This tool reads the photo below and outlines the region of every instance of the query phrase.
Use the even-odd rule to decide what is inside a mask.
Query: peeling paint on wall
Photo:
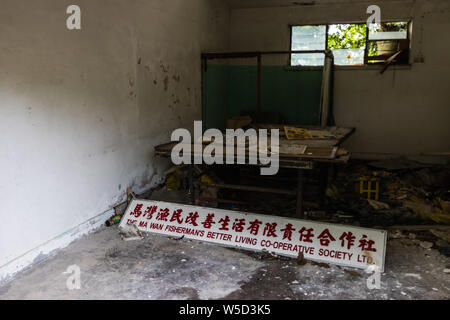
[[[161,182],[162,170],[169,162],[156,160],[153,151],[154,146],[167,141],[174,129],[192,124],[193,120],[200,119],[200,91],[193,92],[190,99],[192,108],[181,107],[170,113],[164,106],[174,102],[170,95],[174,93],[182,99],[185,90],[181,85],[175,86],[173,75],[179,76],[193,87],[200,87],[199,57],[202,50],[224,50],[228,44],[229,7],[221,0],[204,0],[174,1],[138,1],[112,0],[108,6],[96,1],[84,1],[83,8],[93,19],[86,17],[82,33],[69,32],[61,23],[61,8],[51,0],[32,2],[24,0],[3,0],[0,15],[2,73],[0,75],[0,136],[2,140],[0,199],[4,205],[1,213],[16,212],[6,224],[0,225],[0,275],[8,275],[31,263],[40,251],[24,258],[11,269],[3,266],[53,239],[103,212],[123,200],[125,186],[131,186],[136,192]],[[211,13],[215,10],[221,13],[213,29],[209,28]],[[50,248],[59,248],[75,238],[70,237],[62,241],[56,241]],[[167,84],[162,85],[167,75]]]

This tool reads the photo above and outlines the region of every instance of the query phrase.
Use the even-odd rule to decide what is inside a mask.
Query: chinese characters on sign
[[[377,265],[383,272],[384,266],[386,231],[308,221],[289,218],[251,214],[212,208],[199,207],[154,201],[146,200],[133,200],[126,212],[121,222],[121,226],[128,224],[134,224],[142,231],[178,237],[183,236],[187,238],[258,251],[267,251],[286,256],[297,257],[301,251],[306,259],[366,269],[369,265]]]

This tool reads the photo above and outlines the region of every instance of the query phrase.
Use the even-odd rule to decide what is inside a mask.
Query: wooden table
[[[320,170],[320,181],[322,192],[324,197],[326,188],[328,168],[329,164],[346,164],[350,158],[350,154],[339,146],[355,132],[354,128],[331,127],[321,128],[323,127],[300,126],[310,130],[318,130],[330,132],[327,137],[299,140],[287,140],[284,134],[283,126],[279,125],[255,125],[254,129],[280,129],[280,141],[279,168],[290,168],[297,169],[297,189],[293,190],[279,189],[251,186],[215,183],[201,184],[203,186],[228,189],[296,195],[297,201],[296,216],[300,218],[303,217],[303,202],[304,170],[311,170],[318,166]],[[172,150],[179,142],[172,142],[155,147],[155,153],[160,156],[170,158]],[[193,179],[194,166],[193,161],[195,155],[192,151],[191,158],[191,164],[189,164],[189,185],[192,204],[195,204],[195,193]],[[302,154],[281,153],[284,151],[294,150],[296,146],[301,146],[306,144],[306,151]],[[226,150],[222,155],[225,164],[226,155]],[[254,166],[264,166],[259,161]],[[248,166],[253,164],[237,164],[237,165]],[[218,202],[228,202],[218,199],[214,200]],[[209,144],[203,143],[203,149]],[[194,150],[193,143],[190,150]],[[236,151],[234,154],[236,159]]]

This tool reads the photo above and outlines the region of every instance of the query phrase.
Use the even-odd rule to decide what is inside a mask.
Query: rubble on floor
[[[215,299],[260,300],[359,299],[402,300],[425,299],[448,299],[450,292],[449,272],[450,260],[434,248],[426,249],[411,240],[430,241],[429,234],[423,234],[421,226],[400,229],[402,237],[388,240],[385,272],[381,274],[380,289],[368,289],[367,282],[370,274],[352,269],[331,265],[327,266],[309,263],[300,264],[294,259],[221,247],[203,242],[187,240],[173,241],[163,236],[146,234],[140,242],[127,242],[120,239],[117,226],[105,227],[92,234],[86,236],[21,273],[9,282],[0,286],[0,300],[13,299],[127,299],[134,300],[157,299]],[[80,290],[67,290],[66,283],[68,275],[62,273],[71,265],[78,265],[82,272]],[[398,234],[396,229],[389,234]],[[437,227],[443,233],[445,228]],[[409,234],[415,234],[412,240]]]
[[[389,228],[388,239],[394,239],[398,240],[405,245],[417,245],[424,249],[437,249],[441,255],[450,257],[450,226],[432,225],[427,225],[425,226],[393,226]]]
[[[143,236],[139,229],[138,229],[136,225],[132,224],[127,224],[122,227],[119,227],[119,234],[124,241],[142,240]]]
[[[357,216],[361,226],[384,226],[407,224],[418,224],[431,223],[450,224],[450,173],[449,166],[434,166],[410,162],[403,159],[393,163],[386,162],[353,163],[338,172],[335,179],[331,181],[327,190],[328,204],[328,209],[344,212],[351,216]],[[356,182],[362,176],[380,178],[379,199],[363,199],[356,191],[358,187]],[[387,169],[382,169],[383,165]]]
[[[440,225],[450,224],[450,176],[449,165],[432,166],[409,161],[402,158],[400,160],[373,162],[354,161],[345,166],[337,167],[334,175],[330,175],[324,205],[320,206],[315,194],[304,200],[304,219],[372,228],[390,228],[394,226],[415,226],[415,231],[422,235],[417,238],[411,238],[412,242],[426,249],[434,248],[447,257],[450,252],[450,239],[448,229],[442,230],[437,227]],[[296,199],[289,195],[262,193],[201,187],[201,183],[222,183],[224,174],[215,173],[214,168],[195,166],[193,177],[196,191],[196,205],[289,217],[295,217]],[[168,202],[190,204],[192,199],[189,190],[189,174],[187,166],[179,166],[169,169],[166,184],[152,190],[144,199],[150,199]],[[379,184],[376,200],[374,194],[367,200],[367,194],[360,195],[360,177],[377,177]],[[391,235],[390,238],[401,238],[406,236],[403,230]],[[214,201],[221,198],[230,199],[224,203]],[[246,179],[239,174],[239,179]],[[423,229],[419,231],[421,224]]]
[[[306,183],[304,205],[304,219],[347,224],[365,227],[385,227],[397,225],[450,224],[450,170],[448,165],[431,165],[423,164],[403,158],[389,160],[377,161],[351,161],[347,165],[335,167],[334,175],[329,176],[325,200],[322,206],[317,195],[307,197],[310,189],[314,189],[308,180]],[[295,217],[296,199],[288,195],[261,193],[246,191],[227,190],[202,186],[211,183],[223,183],[225,178],[237,183],[248,178],[241,174],[242,170],[234,177],[232,172],[217,172],[214,167],[194,166],[193,181],[196,192],[196,205],[259,213]],[[178,203],[190,203],[191,199],[189,192],[189,171],[187,166],[175,166],[166,171],[168,173],[165,185],[151,191],[152,199]],[[365,182],[375,178],[378,184],[377,189],[361,194],[361,180]],[[158,198],[157,193],[163,193]]]

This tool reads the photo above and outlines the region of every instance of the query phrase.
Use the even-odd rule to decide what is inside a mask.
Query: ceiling
[[[292,6],[305,6],[320,5],[343,4],[348,4],[367,3],[371,4],[375,0],[226,0],[230,7],[234,9],[245,8],[254,8],[269,7]],[[397,2],[401,2],[403,0],[397,0]],[[383,1],[376,1],[378,2],[384,2]]]

